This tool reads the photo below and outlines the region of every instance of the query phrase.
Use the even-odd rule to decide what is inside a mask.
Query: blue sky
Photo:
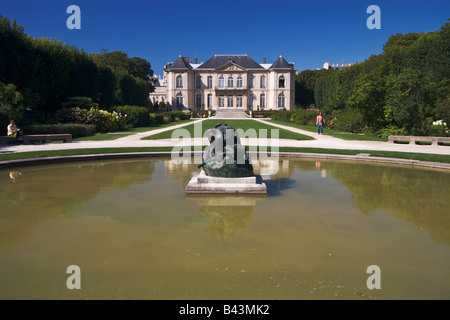
[[[132,0],[123,1],[115,0],[0,0],[0,14],[10,19],[16,19],[19,24],[25,27],[25,32],[35,38],[45,37],[57,39],[91,53],[98,53],[103,49],[126,52],[130,57],[141,57],[150,62],[156,74],[162,74],[164,65],[175,60],[180,54],[204,62],[215,54],[247,54],[261,64],[265,56],[268,63],[274,62],[281,53],[288,62],[293,62],[298,71],[320,68],[326,60],[332,63],[362,62],[372,55],[381,53],[383,45],[393,33],[424,32],[438,30],[450,17],[450,0],[411,1],[397,0],[382,0],[306,1],[296,0],[259,1],[249,0],[210,1]],[[66,12],[68,5],[78,5],[81,10],[81,30],[69,30],[65,24],[69,16]],[[381,29],[367,29],[366,22],[370,15],[365,12],[370,5],[378,5],[381,10]]]

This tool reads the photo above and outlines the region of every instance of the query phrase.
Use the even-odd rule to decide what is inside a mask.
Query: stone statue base
[[[186,194],[217,194],[250,195],[267,195],[267,186],[263,183],[258,183],[256,176],[248,177],[226,178],[207,176],[203,169],[199,174],[192,177],[192,178],[186,187]]]

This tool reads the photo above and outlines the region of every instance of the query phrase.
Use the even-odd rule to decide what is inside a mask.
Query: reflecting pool
[[[199,171],[195,165],[182,165],[163,158],[149,159],[102,161],[27,167],[0,171],[0,299],[232,299],[282,299],[286,300],[315,299],[450,299],[450,172],[347,162],[294,159],[285,159],[255,166],[255,173],[261,176],[268,188],[267,197],[250,197],[186,196],[185,188],[193,174]],[[69,290],[67,268],[73,265],[80,266],[81,290]],[[381,289],[369,289],[367,268],[373,265],[379,266]]]

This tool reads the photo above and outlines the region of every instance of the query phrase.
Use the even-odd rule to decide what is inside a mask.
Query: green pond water
[[[186,197],[185,188],[192,175],[200,170],[194,165],[180,165],[163,158],[155,159],[100,161],[27,167],[0,171],[0,299],[153,299],[157,300],[212,299],[226,300],[257,299],[303,300],[308,299],[450,299],[450,172],[347,162],[290,159],[255,166],[255,173],[261,175],[268,188],[268,197]],[[79,266],[81,289],[69,290],[67,268],[73,265]],[[369,289],[367,267],[378,265],[380,289]]]

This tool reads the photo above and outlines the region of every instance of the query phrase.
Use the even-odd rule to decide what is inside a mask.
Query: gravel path
[[[209,144],[207,138],[186,139],[182,141],[169,139],[153,140],[140,140],[144,137],[166,131],[184,127],[191,124],[204,121],[206,119],[199,119],[194,122],[190,122],[170,127],[136,134],[110,141],[77,141],[70,143],[56,143],[37,145],[12,145],[0,147],[0,153],[8,153],[34,151],[53,150],[83,149],[96,148],[145,147],[155,147],[188,145],[189,143],[207,145]],[[394,144],[386,142],[345,140],[325,135],[320,135],[292,127],[267,122],[263,119],[252,119],[273,126],[316,138],[316,140],[279,140],[278,146],[283,147],[297,147],[320,148],[335,149],[358,150],[375,150],[422,153],[443,154],[450,155],[450,147],[444,146],[420,145],[398,144]],[[269,146],[277,146],[269,139],[259,139],[243,138],[242,143],[249,146],[265,144]],[[222,121],[226,122],[226,119],[222,120],[218,119],[218,122]]]

